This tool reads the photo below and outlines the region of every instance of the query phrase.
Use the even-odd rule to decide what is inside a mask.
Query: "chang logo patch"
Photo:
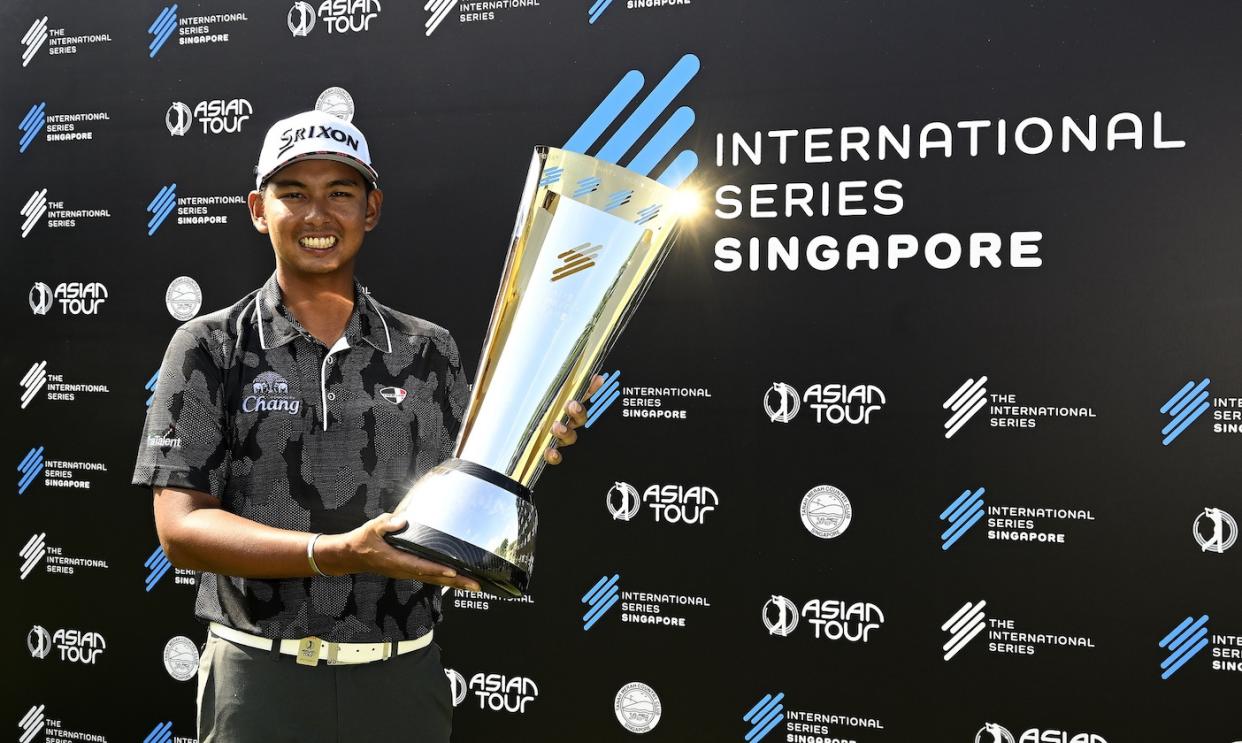
[[[251,384],[252,393],[241,400],[241,411],[245,413],[282,411],[296,416],[301,410],[301,400],[291,394],[287,380],[278,374],[270,371],[259,374]]]

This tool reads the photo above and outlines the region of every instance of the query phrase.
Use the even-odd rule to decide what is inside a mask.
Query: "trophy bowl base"
[[[478,582],[482,591],[501,597],[520,597],[526,592],[533,563],[537,513],[527,490],[511,479],[480,465],[462,459],[451,459],[434,468],[414,483],[393,513],[405,519],[408,525],[402,530],[385,535],[385,540],[396,548],[448,566]]]
[[[524,594],[529,582],[529,575],[516,566],[474,545],[424,525],[411,525],[401,532],[388,534],[385,538],[392,546],[431,561],[447,565],[478,582],[482,592],[505,598],[518,598]]]

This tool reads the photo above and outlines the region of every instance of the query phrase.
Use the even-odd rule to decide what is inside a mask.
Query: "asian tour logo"
[[[590,607],[582,617],[584,631],[590,630],[603,615],[619,601],[619,589],[617,585],[619,578],[619,573],[610,577],[606,576],[600,578],[582,597],[581,602]]]
[[[949,638],[942,647],[943,658],[946,662],[952,659],[985,629],[987,624],[987,618],[983,610],[987,602],[981,599],[978,603],[967,602],[941,626],[941,631],[949,633]]]
[[[983,497],[986,491],[981,487],[973,491],[967,489],[950,504],[939,516],[940,520],[947,523],[948,527],[940,534],[942,550],[948,550],[967,532],[986,515]]]
[[[19,153],[25,153],[29,146],[43,129],[46,122],[46,102],[41,102],[32,105],[20,122],[18,128],[21,133],[19,137]]]
[[[799,620],[799,611],[797,605],[789,599],[780,595],[772,595],[768,602],[764,605],[762,613],[763,622],[770,635],[787,636],[797,627]]]
[[[149,58],[154,58],[168,39],[176,29],[178,21],[177,15],[178,5],[174,4],[164,8],[157,16],[147,30],[152,37],[148,45],[149,53]]]
[[[1205,613],[1197,619],[1188,616],[1170,632],[1159,641],[1159,647],[1168,650],[1170,654],[1160,664],[1162,680],[1167,680],[1183,667],[1191,659],[1210,644],[1207,625],[1209,618]]]
[[[813,411],[816,423],[835,425],[866,425],[871,423],[873,415],[884,407],[887,401],[884,392],[876,385],[864,384],[855,385],[836,383],[811,385],[802,394],[793,386],[783,382],[774,382],[764,394],[763,407],[770,421],[774,423],[790,423],[804,407]]]
[[[96,315],[109,296],[106,286],[99,282],[60,282],[55,289],[43,282],[36,282],[28,294],[29,304],[34,315],[47,315],[59,300],[62,313],[66,315]]]
[[[1005,728],[995,723],[986,722],[982,728],[977,732],[974,739],[975,743],[1016,743],[1013,735]]]
[[[803,622],[811,626],[816,639],[867,644],[872,638],[872,634],[882,628],[886,620],[883,612],[875,603],[856,601],[852,602],[836,599],[811,599],[802,606],[800,612],[796,603],[782,595],[771,595],[762,610],[762,620],[770,635],[787,637]]]
[[[765,394],[764,399],[764,408],[771,422],[788,423],[798,414],[801,406],[800,395],[795,388],[783,382],[774,382]]]
[[[239,133],[253,113],[253,107],[247,99],[237,98],[233,99],[216,99],[200,101],[192,108],[184,102],[174,101],[165,112],[165,124],[171,136],[184,136],[192,129],[195,122],[199,124],[202,133],[211,135]]]
[[[590,428],[599,418],[620,396],[620,385],[618,380],[621,373],[619,369],[605,377],[604,383],[600,387],[589,399],[589,405],[587,409],[585,427]]]
[[[978,379],[968,379],[942,404],[942,408],[951,412],[944,425],[946,439],[950,439],[977,413],[985,406],[987,399],[987,391],[984,385],[987,381],[987,376],[983,376]]]
[[[609,511],[615,520],[630,521],[638,514],[644,502],[651,510],[653,518],[656,523],[699,525],[704,524],[708,513],[717,509],[719,499],[714,490],[708,486],[649,485],[640,496],[637,489],[628,483],[617,481],[609,490],[606,496],[606,503]]]
[[[329,34],[343,34],[353,32],[365,32],[370,30],[370,24],[382,11],[381,3],[377,0],[324,0],[319,4],[317,13],[314,6],[303,0],[299,0],[290,7],[286,17],[287,26],[293,37],[308,37],[316,25],[316,21],[322,21]]]
[[[44,446],[32,447],[20,461],[17,467],[19,475],[17,486],[17,494],[22,495],[44,470]]]
[[[1202,551],[1222,554],[1234,545],[1237,539],[1238,526],[1236,520],[1228,513],[1218,508],[1208,507],[1198,514],[1193,525],[1194,536]]]
[[[783,692],[773,695],[769,693],[764,695],[742,718],[744,722],[750,723],[751,727],[744,735],[744,740],[748,743],[757,743],[763,740],[768,733],[785,719],[784,707],[781,703],[785,696]]]
[[[1206,377],[1197,383],[1193,380],[1189,381],[1160,408],[1160,414],[1171,416],[1171,420],[1161,429],[1162,445],[1167,446],[1175,440],[1210,407],[1208,386],[1211,380]]]

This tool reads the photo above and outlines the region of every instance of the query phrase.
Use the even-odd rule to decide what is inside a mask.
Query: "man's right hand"
[[[479,591],[479,585],[474,580],[460,575],[452,568],[397,549],[384,540],[383,535],[406,528],[405,518],[385,513],[347,533],[321,536],[315,547],[316,562],[324,572],[330,575],[340,575],[350,573],[373,573],[404,580],[412,579],[423,583]]]

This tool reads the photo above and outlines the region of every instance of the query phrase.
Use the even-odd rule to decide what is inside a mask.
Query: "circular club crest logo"
[[[450,686],[453,707],[457,706],[465,699],[467,692],[467,686],[465,678],[460,673],[453,669],[445,667],[444,671]]]
[[[292,5],[287,15],[287,27],[294,37],[307,37],[316,24],[316,13],[313,7],[308,3],[300,0]]]
[[[202,304],[202,293],[200,287],[193,278],[186,276],[181,276],[171,282],[166,292],[166,306],[170,314],[176,319],[183,321],[193,318],[198,312]]]
[[[836,487],[824,485],[813,488],[805,495],[802,501],[800,511],[803,524],[815,536],[825,539],[835,538],[844,532],[851,522],[852,512],[850,502],[844,493]]]
[[[29,304],[35,315],[47,315],[53,304],[53,290],[47,284],[40,282],[36,282],[30,291],[28,297]]]
[[[660,720],[662,709],[659,697],[649,685],[639,682],[631,682],[622,687],[616,694],[614,708],[618,721],[628,730],[634,733],[645,733],[655,728]]]
[[[190,130],[193,120],[193,114],[189,106],[181,102],[173,102],[166,111],[165,122],[170,135],[175,136],[183,136]]]
[[[163,653],[164,666],[170,676],[179,681],[186,681],[194,677],[198,672],[199,654],[197,647],[189,638],[182,636],[175,636],[166,643]]]
[[[798,414],[800,407],[800,397],[796,389],[784,382],[774,382],[764,395],[764,409],[772,422],[788,423]]]
[[[351,121],[355,111],[354,101],[348,91],[340,87],[331,87],[324,90],[319,96],[315,105],[316,110],[330,114],[347,122]]]
[[[41,626],[36,625],[27,633],[26,642],[29,651],[32,657],[40,659],[46,658],[50,652],[52,647],[52,640],[48,631]]]
[[[994,723],[988,722],[977,733],[975,737],[975,743],[1015,743],[1015,739],[1007,729]]]
[[[763,607],[762,616],[765,625],[771,635],[787,636],[797,627],[799,620],[799,614],[797,606],[790,600],[783,596],[773,594]]]
[[[615,520],[629,521],[639,512],[641,505],[641,500],[637,491],[634,487],[624,482],[615,482],[608,492],[606,497],[607,507]]]
[[[1218,508],[1205,508],[1203,512],[1198,514],[1193,525],[1193,532],[1196,540],[1203,552],[1209,552],[1222,553],[1234,545],[1237,539],[1237,524],[1234,518],[1226,512]]]

